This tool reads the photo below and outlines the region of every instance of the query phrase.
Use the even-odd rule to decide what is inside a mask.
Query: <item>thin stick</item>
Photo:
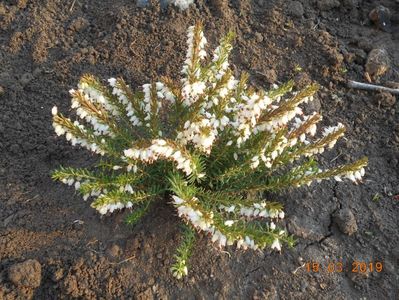
[[[76,0],[73,0],[72,4],[69,10],[71,12],[73,10]]]
[[[109,262],[109,264],[114,265],[118,265],[129,261],[137,257],[134,255],[132,256],[127,258],[119,262]]]
[[[383,91],[388,92],[392,94],[399,94],[399,89],[395,89],[382,86],[364,83],[349,80],[347,84],[350,88],[367,90],[378,91]]]
[[[292,275],[293,273],[295,275],[299,269],[303,268],[306,264],[305,263],[303,264],[295,269],[296,270],[292,271]]]

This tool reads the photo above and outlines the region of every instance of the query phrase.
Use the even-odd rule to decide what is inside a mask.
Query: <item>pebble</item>
[[[36,288],[40,286],[41,282],[41,265],[38,261],[33,259],[30,259],[23,262],[12,265],[9,269],[8,276],[10,280],[14,285],[23,287]]]
[[[340,231],[344,233],[344,234],[351,235],[357,231],[358,229],[355,217],[353,213],[350,209],[346,208],[340,210],[335,214],[334,218],[335,222],[340,230]]]
[[[390,69],[390,63],[391,65],[390,59],[388,55],[388,52],[384,49],[375,48],[369,52],[367,60],[365,67],[367,73],[375,79],[377,79],[384,74]]]
[[[391,13],[389,9],[381,5],[379,5],[370,12],[369,15],[370,20],[381,30],[387,32],[391,32]]]
[[[297,1],[293,1],[288,3],[287,12],[290,16],[298,18],[301,18],[304,14],[304,8],[301,2]]]
[[[256,32],[255,35],[256,41],[259,43],[261,43],[264,39],[262,34],[258,32]]]
[[[0,87],[0,96],[1,96],[5,93],[5,89],[1,86]]]

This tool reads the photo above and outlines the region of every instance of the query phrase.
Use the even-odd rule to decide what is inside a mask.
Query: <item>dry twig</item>
[[[378,85],[363,83],[350,80],[349,80],[347,84],[348,84],[348,87],[356,89],[370,90],[373,91],[381,91],[388,92],[392,94],[399,94],[399,89],[395,89],[382,86]]]

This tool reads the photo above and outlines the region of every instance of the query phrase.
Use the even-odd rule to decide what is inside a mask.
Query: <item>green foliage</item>
[[[188,274],[188,260],[191,255],[195,240],[195,233],[191,227],[182,224],[182,241],[178,248],[177,247],[176,253],[174,256],[176,262],[172,265],[171,270],[174,276],[179,279]]]
[[[228,62],[234,34],[230,33],[221,40],[220,46],[214,50],[212,59],[207,59],[206,42],[200,23],[188,30],[188,50],[182,71],[183,77],[180,82],[165,78],[158,82],[143,85],[142,91],[134,91],[121,79],[110,78],[108,87],[92,75],[83,76],[76,90],[71,90],[72,104],[80,121],[71,121],[53,108],[53,125],[58,135],[65,135],[66,139],[101,156],[100,162],[89,168],[60,168],[53,173],[52,178],[73,186],[87,199],[91,199],[91,206],[104,215],[125,208],[132,209],[133,213],[125,220],[129,224],[135,224],[149,211],[150,203],[155,205],[161,198],[170,197],[179,216],[187,226],[172,269],[175,276],[179,278],[187,274],[187,261],[194,243],[194,231],[210,234],[212,241],[220,247],[233,244],[242,249],[262,249],[268,246],[279,251],[284,243],[291,247],[295,242],[283,228],[279,228],[279,221],[284,217],[283,206],[275,201],[265,201],[266,192],[274,192],[293,187],[298,187],[331,178],[340,181],[347,179],[357,183],[362,179],[367,160],[363,158],[353,163],[322,170],[317,161],[317,155],[334,146],[337,140],[345,134],[345,127],[341,124],[323,129],[322,133],[317,135],[317,126],[323,117],[316,113],[305,115],[300,106],[312,100],[318,88],[318,84],[313,84],[300,91],[293,91],[294,85],[292,81],[268,91],[258,90],[248,86],[248,75],[244,74],[236,80]]]

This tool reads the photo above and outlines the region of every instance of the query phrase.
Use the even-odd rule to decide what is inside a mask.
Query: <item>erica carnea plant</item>
[[[323,170],[318,164],[315,156],[334,146],[337,140],[345,134],[345,127],[341,124],[323,129],[317,134],[317,125],[323,117],[316,113],[305,115],[299,105],[310,102],[318,87],[315,83],[300,91],[292,91],[294,83],[290,82],[269,91],[258,90],[247,85],[248,74],[235,79],[227,61],[232,48],[233,33],[224,37],[209,60],[205,49],[207,42],[203,34],[201,23],[188,29],[188,50],[182,70],[183,79],[177,82],[165,77],[156,83],[144,84],[140,90],[133,90],[122,78],[108,80],[109,86],[103,85],[101,81],[90,75],[82,76],[77,89],[71,90],[72,107],[81,121],[73,121],[57,112],[57,107],[53,108],[53,124],[57,135],[63,135],[74,145],[83,147],[101,156],[97,164],[89,168],[76,168],[62,167],[53,173],[53,178],[74,187],[103,215],[126,208],[133,211],[127,222],[135,223],[150,210],[151,206],[166,198],[175,209],[185,226],[181,245],[178,249],[172,271],[178,279],[187,274],[187,262],[194,244],[195,232],[211,235],[211,241],[221,247],[234,244],[241,249],[263,249],[268,246],[280,252],[282,244],[293,245],[293,240],[283,228],[279,228],[278,221],[284,217],[283,206],[267,198],[270,193],[291,187],[298,187],[331,178],[337,181],[348,179],[356,183],[361,181],[368,159],[363,158],[353,163]]]

